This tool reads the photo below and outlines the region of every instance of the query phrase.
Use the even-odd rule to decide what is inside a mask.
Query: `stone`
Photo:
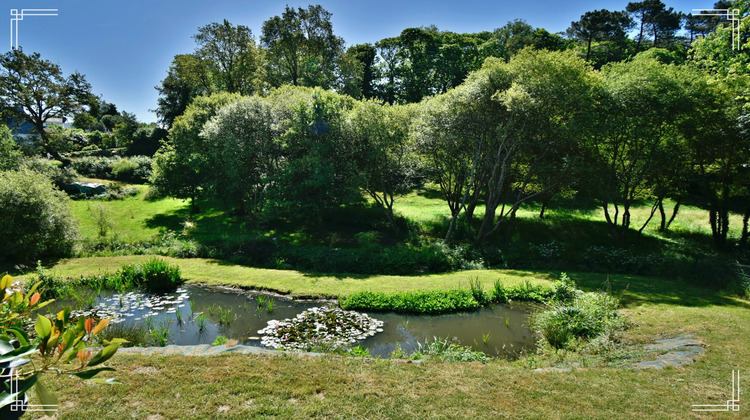
[[[106,193],[107,188],[105,184],[89,182],[75,182],[67,185],[67,187],[71,189],[86,195],[91,196],[98,195]]]
[[[702,355],[705,351],[706,344],[698,340],[694,339],[692,335],[687,335],[669,339],[658,340],[654,343],[647,345],[645,349],[651,351],[665,351],[666,353],[659,355],[655,360],[638,362],[634,366],[635,369],[646,369],[651,368],[662,369],[666,367],[680,367],[697,361],[697,357]]]

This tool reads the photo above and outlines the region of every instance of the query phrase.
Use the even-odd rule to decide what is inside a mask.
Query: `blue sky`
[[[59,9],[59,15],[52,17],[28,17],[19,24],[19,44],[26,52],[37,51],[45,58],[59,64],[66,73],[76,70],[86,75],[95,92],[124,110],[135,113],[140,121],[151,122],[157,119],[149,110],[156,107],[157,92],[154,88],[164,77],[174,55],[193,51],[194,43],[191,37],[200,26],[227,18],[232,24],[242,24],[250,27],[257,40],[263,22],[272,16],[281,14],[285,5],[306,7],[309,3],[320,4],[333,15],[334,32],[346,41],[347,45],[377,41],[383,38],[397,35],[405,28],[436,24],[439,29],[460,32],[475,32],[497,28],[514,19],[523,19],[535,27],[542,27],[552,32],[563,31],[586,11],[598,9],[623,10],[629,1],[590,0],[568,1],[539,0],[535,2],[471,0],[457,1],[432,0],[334,1],[308,1],[304,2],[259,0],[133,0],[125,1],[103,0],[2,0],[2,12],[6,17],[0,40],[4,52],[10,48],[10,9]],[[696,0],[664,0],[668,6],[687,13],[693,8],[710,7],[714,1]]]

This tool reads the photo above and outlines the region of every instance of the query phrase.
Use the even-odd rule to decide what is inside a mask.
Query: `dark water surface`
[[[147,319],[153,326],[168,328],[172,332],[168,343],[181,345],[210,344],[220,335],[237,340],[242,344],[260,346],[258,330],[264,328],[269,320],[281,320],[294,317],[308,308],[326,305],[327,302],[294,301],[276,296],[254,292],[221,290],[196,286],[184,286],[175,293],[159,296],[135,292],[121,294],[104,293],[96,299],[96,306],[103,310],[120,314],[115,322],[145,324]],[[384,322],[383,331],[358,343],[368,349],[372,355],[386,357],[399,345],[405,352],[410,353],[418,349],[418,343],[438,337],[453,337],[463,346],[471,346],[491,356],[512,357],[534,346],[534,335],[529,331],[528,318],[532,307],[520,305],[508,306],[496,305],[479,311],[442,315],[405,315],[388,312],[384,313],[372,312],[367,314]],[[228,325],[220,323],[219,307],[223,313],[231,309],[230,317],[231,321]],[[273,307],[269,313],[267,302],[259,307],[258,296],[265,301],[273,300]],[[196,318],[202,313],[205,317],[205,323],[202,331]],[[56,302],[55,307],[73,302]],[[181,322],[177,319],[180,312]]]

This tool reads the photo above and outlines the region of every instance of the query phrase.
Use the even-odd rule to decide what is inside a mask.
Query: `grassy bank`
[[[249,267],[211,259],[181,259],[166,257],[160,257],[169,263],[178,265],[184,278],[190,283],[217,286],[232,286],[253,289],[273,291],[297,297],[339,297],[363,290],[388,293],[424,290],[450,290],[458,288],[468,289],[470,279],[479,279],[485,289],[490,291],[496,279],[509,287],[523,284],[527,281],[533,284],[548,285],[556,278],[557,273],[542,271],[504,270],[473,270],[457,272],[416,276],[402,276],[305,273],[293,270],[275,270]],[[122,266],[129,263],[141,263],[148,260],[154,256],[135,256],[95,257],[64,260],[49,269],[52,273],[67,277],[87,276],[106,273],[113,273]],[[27,274],[18,278],[33,278],[35,274]]]

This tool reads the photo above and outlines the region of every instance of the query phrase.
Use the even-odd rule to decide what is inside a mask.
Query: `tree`
[[[60,257],[70,255],[76,236],[76,227],[69,209],[67,195],[54,187],[49,179],[37,172],[27,169],[15,171],[0,172],[0,212],[3,216],[3,223],[0,223],[0,233],[4,242],[0,255],[0,259],[13,263],[28,263],[43,257]]]
[[[205,124],[201,134],[206,140],[209,149],[211,164],[218,169],[209,181],[215,193],[221,197],[227,197],[240,204],[240,211],[255,216],[260,215],[266,202],[267,191],[278,168],[280,156],[279,144],[275,141],[279,134],[274,129],[275,124],[271,107],[267,100],[253,95],[229,104],[218,111],[217,115]]]
[[[38,52],[27,56],[20,48],[8,52],[0,57],[0,100],[8,107],[19,110],[21,116],[33,124],[39,136],[39,144],[45,152],[64,163],[68,163],[52,145],[45,127],[47,121],[51,118],[60,118],[77,113],[89,99],[91,87],[85,80],[84,76],[76,71],[66,78],[58,65],[42,59]]]
[[[527,48],[520,52],[510,60],[506,70],[512,84],[506,89],[495,93],[493,97],[505,110],[507,121],[502,128],[503,135],[488,143],[492,156],[487,162],[485,189],[485,213],[475,237],[475,243],[482,243],[514,219],[520,205],[534,197],[561,186],[573,169],[581,165],[579,157],[582,139],[586,139],[593,113],[592,98],[599,81],[590,66],[571,51],[537,51]],[[554,182],[544,182],[551,173],[558,174]],[[506,211],[505,201],[509,203]]]
[[[347,135],[361,150],[359,167],[364,179],[363,189],[383,210],[393,230],[398,232],[394,217],[393,206],[396,196],[407,193],[415,186],[417,164],[409,129],[417,105],[386,105],[373,101],[363,101],[353,108],[349,114],[348,120]]]
[[[354,88],[358,95],[349,95],[358,98],[370,99],[376,97],[376,86],[375,84],[377,76],[376,62],[377,52],[376,47],[371,44],[358,44],[348,48],[341,59],[350,60],[356,60],[357,63],[360,63],[358,69],[361,76],[357,79],[358,85]]]
[[[634,200],[656,194],[656,199],[652,214],[666,195],[673,193],[669,185],[685,172],[668,161],[675,158],[675,154],[684,149],[680,146],[682,134],[679,128],[681,121],[688,120],[694,103],[690,95],[691,74],[673,65],[664,65],[646,55],[640,55],[630,62],[612,64],[604,70],[603,96],[598,106],[599,114],[595,131],[595,143],[600,157],[598,178],[603,183],[597,188],[606,220],[616,236],[618,227],[628,229],[631,223],[630,210]]]
[[[343,50],[344,40],[334,35],[331,22],[331,14],[319,5],[311,5],[305,9],[301,8],[295,9],[287,6],[281,16],[275,16],[264,22],[262,28],[262,44],[268,51],[268,77],[271,85],[278,87],[287,82],[297,86],[319,86],[327,89],[334,84],[336,76],[336,63]]]
[[[158,99],[156,112],[160,122],[168,128],[172,126],[175,119],[184,113],[191,100],[197,96],[210,94],[214,90],[211,83],[205,66],[201,59],[193,54],[179,54],[174,57],[166,78],[156,88],[160,95]]]
[[[274,119],[280,134],[277,141],[281,148],[281,165],[269,191],[270,204],[266,208],[270,214],[287,218],[322,229],[324,213],[343,205],[361,202],[362,177],[359,167],[360,146],[349,139],[345,129],[345,119],[348,112],[354,105],[355,101],[351,97],[320,89],[286,86],[271,92],[269,96],[273,109]]]
[[[214,91],[224,91],[246,95],[262,91],[263,69],[263,51],[257,47],[251,31],[248,27],[241,25],[234,26],[225,19],[221,24],[215,22],[199,28],[197,34],[193,37],[197,45],[195,55],[200,58],[208,73]]]
[[[241,98],[238,94],[219,93],[208,96],[201,96],[194,99],[188,107],[183,115],[176,118],[172,127],[169,131],[168,139],[163,148],[155,155],[150,182],[160,194],[180,198],[191,199],[191,212],[195,213],[200,211],[196,201],[210,191],[209,179],[213,177],[212,173],[221,169],[214,166],[209,160],[210,152],[210,147],[200,133],[205,123],[209,121],[222,107]]]
[[[665,42],[673,38],[676,32],[681,26],[682,14],[674,11],[671,7],[667,9],[665,4],[658,0],[645,0],[638,2],[630,2],[625,9],[639,22],[639,30],[637,39],[636,52],[640,51],[644,36],[644,34],[650,34],[653,38],[653,46],[658,46],[660,41]]]
[[[21,165],[23,155],[18,148],[12,136],[12,134],[6,125],[0,125],[0,171],[15,170]]]
[[[631,28],[633,24],[632,20],[625,12],[619,11],[611,11],[602,9],[584,13],[581,17],[579,21],[572,22],[568,32],[586,44],[586,53],[585,58],[588,62],[591,54],[592,42],[597,41],[609,41],[617,43],[623,41],[626,36],[627,30]]]

